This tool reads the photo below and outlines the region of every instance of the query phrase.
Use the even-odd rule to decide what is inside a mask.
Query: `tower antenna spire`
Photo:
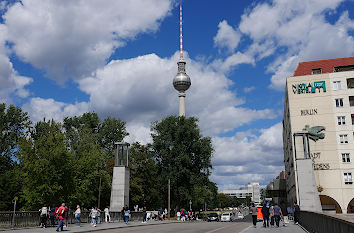
[[[180,60],[183,60],[183,40],[182,25],[182,3],[180,3]]]

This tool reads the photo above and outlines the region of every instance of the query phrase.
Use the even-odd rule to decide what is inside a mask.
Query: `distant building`
[[[286,185],[286,173],[285,171],[281,171],[279,175],[269,183],[266,187],[266,197],[268,198],[272,198],[272,202],[275,203],[279,204],[282,209],[282,210],[286,210],[289,205],[287,202]]]
[[[259,204],[261,200],[260,199],[260,188],[259,183],[248,183],[248,184],[241,188],[236,190],[223,190],[219,192],[222,193],[228,196],[235,197],[242,199],[247,197],[248,196],[249,196],[251,197],[251,201],[257,204]]]
[[[286,83],[283,126],[283,138],[284,158],[286,174],[287,198],[289,204],[297,200],[300,205],[307,201],[301,198],[311,192],[314,200],[319,200],[321,210],[342,213],[354,213],[354,186],[353,182],[354,166],[354,63],[354,57],[345,58],[305,62],[300,62],[292,77],[287,78]],[[301,134],[308,135],[298,142],[296,138]],[[310,148],[309,154],[304,152]],[[311,183],[314,186],[312,190]]]

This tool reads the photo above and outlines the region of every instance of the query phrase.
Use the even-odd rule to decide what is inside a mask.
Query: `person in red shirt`
[[[63,230],[63,223],[64,217],[65,207],[65,203],[62,203],[62,204],[58,209],[56,213],[59,219],[59,223],[57,228],[56,231],[58,232],[60,228],[62,232]]]

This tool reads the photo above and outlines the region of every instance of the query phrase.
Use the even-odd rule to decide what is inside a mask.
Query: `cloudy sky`
[[[117,117],[127,122],[127,127],[130,134],[129,141],[151,142],[149,124],[166,116],[178,114],[178,95],[171,83],[177,71],[179,40],[179,0],[37,0],[7,1],[1,0],[0,7],[0,102],[17,105],[29,112],[33,121],[52,118],[59,121],[66,116],[78,115],[90,111],[96,112],[103,118],[108,116]],[[283,169],[282,140],[282,114],[285,78],[291,76],[300,61],[354,56],[354,2],[338,0],[278,0],[256,1],[244,0],[235,1],[225,0],[183,0],[183,24],[185,58],[187,62],[187,72],[192,81],[192,87],[187,91],[186,104],[187,116],[198,116],[203,134],[212,137],[214,149],[212,180],[216,182],[221,190],[235,188],[250,182],[258,182],[264,186]]]

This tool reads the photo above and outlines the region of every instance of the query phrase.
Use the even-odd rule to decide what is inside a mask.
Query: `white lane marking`
[[[243,233],[247,231],[248,229],[252,227],[253,226],[250,226],[240,232],[238,233]]]
[[[228,226],[223,226],[225,227],[218,228],[204,233],[210,233],[215,232],[224,228]]]

